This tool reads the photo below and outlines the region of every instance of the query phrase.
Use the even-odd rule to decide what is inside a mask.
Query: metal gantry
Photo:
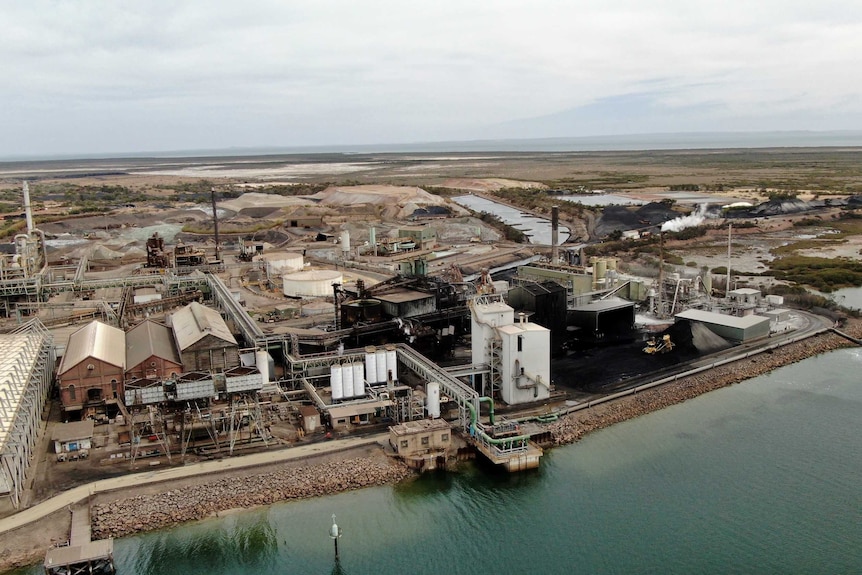
[[[51,335],[38,320],[34,319],[17,329],[13,333],[0,336],[0,472],[1,495],[8,493],[14,507],[18,509],[25,481],[26,470],[33,456],[42,415],[51,381],[51,372],[54,361],[53,343]]]

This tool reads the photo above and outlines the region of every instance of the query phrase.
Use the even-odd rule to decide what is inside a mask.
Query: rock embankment
[[[204,477],[199,484],[150,495],[141,495],[96,505],[91,510],[92,531],[94,538],[121,537],[135,533],[168,527],[184,522],[206,518],[222,511],[266,505],[281,501],[314,497],[367,487],[399,482],[413,473],[404,464],[384,458],[364,457],[289,468],[246,476],[223,478],[210,482]]]
[[[777,368],[832,350],[853,345],[845,339],[835,334],[825,334],[779,348],[771,352],[763,353],[744,360],[725,365],[654,388],[565,416],[549,426],[555,446],[576,442],[589,433],[684,401],[710,391],[737,383],[771,371]],[[846,329],[847,333],[859,338],[862,325],[855,323]]]

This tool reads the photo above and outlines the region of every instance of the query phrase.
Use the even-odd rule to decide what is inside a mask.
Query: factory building
[[[221,372],[240,365],[238,344],[224,320],[217,311],[195,302],[194,302],[172,314],[171,322],[174,339],[179,353],[184,372]]]
[[[540,283],[529,282],[515,286],[508,290],[506,297],[509,304],[517,310],[531,313],[530,320],[551,330],[552,349],[556,349],[565,341],[567,313],[566,308],[567,293],[564,287],[554,281],[544,281]]]
[[[740,317],[699,310],[690,309],[675,315],[675,319],[701,323],[713,332],[727,340],[733,343],[742,343],[769,336],[770,331],[770,318],[754,315]]]
[[[573,307],[569,312],[568,324],[577,328],[576,337],[579,341],[593,343],[609,342],[629,339],[635,336],[635,310],[634,303],[620,298],[612,297],[605,299],[591,301],[585,304]]]
[[[436,294],[406,289],[375,296],[380,302],[384,313],[391,317],[407,318],[436,311]]]
[[[503,401],[511,405],[544,400],[550,397],[550,330],[537,324],[527,321],[525,315],[521,314],[516,324],[514,314],[514,309],[502,301],[499,295],[478,296],[471,302],[472,320],[472,361],[474,365],[487,364],[491,370],[482,384],[483,393],[498,394]]]
[[[0,334],[0,408],[0,496],[9,497],[15,509],[19,506],[21,494],[24,488],[25,472],[34,455],[43,409],[48,396],[54,362],[53,342],[50,334],[38,320],[33,320],[9,334]]]
[[[420,226],[405,226],[398,229],[398,239],[401,244],[402,249],[432,249],[437,245],[437,234],[434,228],[418,225]],[[409,246],[410,239],[415,246]]]
[[[66,412],[81,411],[86,408],[114,404],[123,392],[123,385],[125,373],[125,334],[122,330],[97,321],[94,321],[71,334],[57,373],[57,383],[63,408]]]
[[[146,320],[127,331],[125,336],[126,354],[126,370],[125,377],[126,381],[140,379],[161,380],[174,377],[182,372],[182,364],[174,342],[171,329],[164,325],[151,320]]]

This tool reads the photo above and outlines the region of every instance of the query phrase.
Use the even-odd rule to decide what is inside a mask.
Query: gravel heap
[[[183,522],[202,519],[222,511],[266,505],[281,501],[313,497],[371,486],[395,483],[413,474],[406,466],[393,460],[369,457],[362,457],[341,461],[327,462],[301,467],[293,467],[260,474],[224,478],[209,482],[203,477],[200,484],[149,495],[140,495],[93,506],[91,511],[92,531],[94,539],[125,536],[134,533],[169,527]]]
[[[834,334],[825,334],[799,342],[743,360],[722,366],[620,399],[570,414],[548,426],[556,446],[576,442],[590,432],[676,404],[710,391],[746,380],[821,353],[852,345],[849,341]],[[847,333],[859,338],[860,327],[857,323],[853,329],[846,329]]]

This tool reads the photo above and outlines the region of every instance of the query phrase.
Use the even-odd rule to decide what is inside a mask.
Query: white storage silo
[[[387,377],[386,350],[379,350],[375,353],[376,367],[377,383],[384,383],[388,381]]]
[[[262,380],[262,384],[265,385],[270,381],[269,360],[269,355],[267,351],[263,350],[255,351],[255,362],[257,368],[261,374]]]
[[[285,274],[282,278],[283,282],[283,292],[285,296],[292,297],[316,297],[333,296],[333,291],[332,285],[335,283],[343,284],[343,276],[341,272],[330,270],[310,270]]]
[[[353,372],[353,391],[355,397],[361,397],[365,396],[365,387],[363,367],[363,363],[359,362],[356,362],[350,365]]]
[[[428,382],[426,386],[426,410],[429,417],[435,419],[440,417],[440,384],[436,382]]]
[[[352,365],[346,364],[342,364],[341,369],[342,367],[343,393],[345,398],[350,398],[354,396],[354,382]]]
[[[374,352],[367,352],[365,358],[365,378],[368,383],[372,385],[378,383],[376,365],[376,356]]]
[[[350,236],[349,231],[345,230],[341,234],[341,249],[344,259],[349,259],[350,245]]]
[[[386,361],[387,379],[390,374],[393,381],[398,381],[397,368],[397,354],[395,350],[386,350]]]
[[[341,400],[344,396],[342,373],[342,369],[340,365],[332,365],[330,369],[330,383],[332,398],[334,400]]]

